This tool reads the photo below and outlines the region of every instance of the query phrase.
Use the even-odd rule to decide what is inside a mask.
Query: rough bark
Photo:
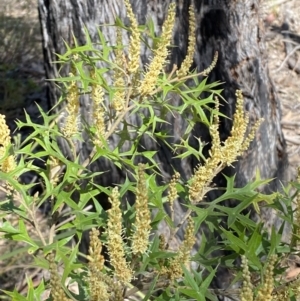
[[[259,17],[259,0],[195,0],[195,6],[197,17],[197,44],[193,66],[200,70],[209,66],[216,50],[219,52],[219,59],[216,67],[208,78],[210,82],[217,80],[223,82],[223,96],[228,101],[221,106],[221,112],[232,118],[235,108],[235,89],[241,89],[245,98],[245,109],[249,111],[252,125],[259,118],[263,117],[264,121],[259,130],[250,148],[239,160],[234,169],[230,168],[224,172],[230,175],[237,172],[237,186],[243,185],[254,177],[256,169],[260,169],[262,178],[276,178],[266,189],[275,191],[287,178],[287,161],[286,148],[280,124],[280,104],[268,73],[265,48],[263,39],[264,35],[263,26]],[[86,26],[94,42],[98,41],[97,27],[101,24],[113,24],[115,15],[119,16],[126,22],[124,6],[120,0],[62,0],[57,2],[50,0],[39,0],[39,9],[44,49],[46,74],[47,78],[53,78],[58,76],[59,65],[51,63],[56,60],[54,53],[63,53],[65,49],[64,41],[72,45],[72,32],[76,37],[82,45],[85,41],[83,28]],[[174,42],[177,47],[172,48],[171,62],[180,65],[187,51],[188,23],[188,8],[191,0],[177,0],[177,9],[176,26],[174,32]],[[149,149],[158,149],[157,159],[161,164],[165,176],[171,175],[174,166],[180,173],[183,178],[188,179],[198,162],[192,158],[185,161],[172,159],[172,155],[165,147],[156,145],[151,141],[146,140],[142,142]],[[170,0],[136,0],[131,2],[140,24],[144,24],[147,17],[152,17],[159,34]],[[124,175],[121,170],[112,170],[109,177],[103,177],[99,180],[102,184],[109,185],[120,181]],[[186,122],[180,118],[172,119],[172,132],[176,141],[184,130]],[[221,139],[225,140],[229,135],[232,124],[231,119],[222,119],[220,129]],[[81,114],[88,122],[90,119],[90,102],[88,97],[82,97],[81,102]],[[59,93],[54,84],[49,82],[49,100],[51,106],[56,104]],[[207,130],[199,124],[194,129],[194,135],[206,141],[210,139]],[[113,27],[102,27],[103,31],[107,39],[114,43],[116,35]],[[84,158],[89,153],[90,147],[87,143],[78,146]],[[270,211],[265,211],[265,217],[270,225],[277,222],[276,217],[271,215]],[[109,168],[104,161],[99,161],[92,167],[96,170],[101,170]],[[224,179],[221,174],[214,179],[218,186],[224,186]],[[146,64],[149,54],[145,48],[142,54],[142,61]],[[197,147],[197,140],[191,138],[191,143]],[[61,71],[62,77],[67,73],[67,67]],[[182,213],[180,206],[178,206],[178,219]],[[128,37],[124,37],[124,43],[127,43]],[[214,198],[215,194],[211,194],[208,198]],[[176,98],[174,102],[180,101]]]

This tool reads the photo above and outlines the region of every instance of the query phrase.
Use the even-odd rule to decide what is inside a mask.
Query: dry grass
[[[34,263],[32,255],[28,254],[26,250],[27,244],[20,242],[6,240],[0,232],[0,258],[3,260],[0,260],[0,289],[7,290],[11,290],[15,288],[18,292],[23,292],[26,296],[27,284],[27,278],[32,279],[33,283],[37,285],[39,284],[43,274],[41,270],[34,267]],[[39,222],[40,228],[44,231],[45,235],[49,232],[46,220],[41,213],[37,212],[37,221]],[[16,215],[7,215],[3,212],[0,211],[0,216],[5,215],[6,221],[7,219],[17,230],[19,221]],[[32,225],[28,222],[25,222],[29,237],[38,239],[38,235]],[[5,296],[0,291],[0,300],[6,300]]]
[[[0,0],[0,113],[5,113],[8,120],[18,118],[25,105],[25,96],[38,89],[39,83],[35,78],[34,72],[39,71],[38,77],[41,78],[41,70],[43,70],[42,59],[42,51],[37,6],[37,1],[33,0]],[[0,289],[9,290],[15,288],[19,291],[26,291],[26,276],[38,281],[41,274],[39,270],[33,268],[32,256],[23,251],[24,245],[20,242],[14,242],[4,239],[0,232]],[[4,216],[8,220],[17,226],[18,221],[16,217],[0,211],[0,217]],[[28,231],[30,236],[34,238],[36,234],[32,226],[28,223]],[[41,214],[38,218],[42,224],[45,224],[43,228],[46,232],[47,227],[44,219]],[[0,293],[0,300],[7,300],[4,295]],[[0,200],[5,197],[0,195]],[[3,220],[0,219],[0,226]]]
[[[23,109],[26,105],[25,102],[26,96],[35,91],[42,86],[42,79],[44,74],[42,61],[43,57],[37,7],[37,1],[33,0],[0,0],[0,113],[5,114],[11,125],[16,117],[20,118],[23,114]]]
[[[0,7],[0,64],[13,65],[26,64],[30,61],[42,58],[41,57],[41,43],[37,7],[37,1],[31,0],[0,0]]]
[[[269,68],[271,77],[275,84],[281,102],[283,118],[282,119],[282,125],[284,134],[287,142],[289,158],[291,164],[290,168],[296,171],[296,169],[300,164],[300,78],[300,74],[294,70],[290,69],[288,65],[285,61],[288,55],[286,52],[284,43],[285,39],[282,34],[271,32],[273,33],[267,32],[267,44]],[[300,37],[300,0],[274,1],[265,1],[266,7],[267,8],[264,12],[265,19],[269,24],[269,26],[281,26],[283,22],[287,22],[290,27],[290,31]],[[296,62],[300,63],[300,44],[294,43],[293,47],[295,51],[293,55]]]

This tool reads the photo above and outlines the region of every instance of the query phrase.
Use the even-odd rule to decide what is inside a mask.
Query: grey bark
[[[195,0],[195,6],[197,18],[197,45],[194,58],[194,66],[200,71],[209,66],[216,50],[219,52],[219,59],[216,67],[209,76],[210,83],[217,80],[225,83],[223,95],[227,102],[221,106],[221,112],[230,117],[233,116],[236,101],[235,94],[236,89],[241,89],[245,98],[245,108],[250,113],[251,124],[263,116],[264,120],[250,148],[239,160],[234,168],[229,168],[224,172],[229,175],[237,172],[236,185],[241,186],[253,179],[257,167],[263,178],[276,178],[265,190],[277,190],[280,186],[280,182],[287,181],[287,169],[288,163],[285,143],[280,124],[281,115],[280,104],[268,72],[264,39],[264,31],[259,11],[259,0]],[[57,2],[49,0],[39,0],[39,8],[45,60],[46,78],[54,78],[58,76],[59,64],[52,64],[56,59],[54,53],[63,53],[65,49],[64,41],[72,45],[72,32],[82,45],[85,41],[83,28],[86,26],[94,42],[98,41],[97,27],[101,24],[113,24],[115,15],[120,16],[126,23],[125,10],[121,0],[62,0]],[[177,0],[176,24],[174,34],[174,42],[177,47],[172,48],[171,62],[180,65],[187,51],[188,23],[188,8],[191,0]],[[149,149],[158,150],[157,160],[161,163],[163,173],[166,177],[172,175],[173,167],[180,172],[183,179],[188,179],[198,162],[193,158],[183,161],[173,159],[171,153],[162,145],[158,146],[151,141],[146,140],[142,143]],[[137,0],[131,2],[140,24],[144,24],[147,17],[153,17],[158,35],[165,18],[169,0]],[[108,175],[98,179],[104,185],[120,182],[124,176],[122,171],[114,169]],[[184,130],[186,122],[179,117],[171,120],[171,129],[175,142]],[[222,140],[226,139],[230,132],[232,124],[231,119],[222,119],[220,127],[220,135]],[[84,96],[81,100],[81,115],[90,122],[90,99]],[[57,103],[59,92],[54,84],[49,82],[49,99],[51,107]],[[206,141],[210,140],[207,130],[198,124],[192,133]],[[102,27],[103,31],[107,39],[113,44],[116,35],[113,27]],[[278,222],[277,218],[269,210],[264,213],[269,226]],[[77,146],[84,158],[88,155],[91,146],[83,143]],[[113,168],[103,161],[99,161],[92,167],[96,170],[104,170]],[[218,186],[225,186],[224,176],[220,175],[214,180]],[[149,54],[145,47],[141,56],[143,63],[147,62]],[[177,219],[182,215],[182,209],[178,204],[177,213]],[[69,68],[65,68],[60,71],[62,76],[67,74]],[[197,139],[190,138],[193,146],[197,147]],[[207,196],[211,199],[216,197],[215,193]],[[128,37],[124,37],[124,43],[128,42]],[[176,98],[174,102],[180,101]]]

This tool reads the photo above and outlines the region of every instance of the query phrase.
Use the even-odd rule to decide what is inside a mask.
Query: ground
[[[289,161],[292,169],[296,169],[300,163],[300,117],[299,113],[300,105],[300,2],[297,0],[291,1],[266,1],[264,9],[264,18],[267,26],[266,31],[266,41],[268,56],[268,63],[271,76],[275,84],[276,89],[281,102],[282,112],[282,125],[285,137],[288,147]],[[285,42],[289,38],[275,31],[271,31],[272,27],[274,28],[281,27],[284,22],[287,22],[290,27],[290,31],[294,34],[291,43],[291,51],[289,55],[286,50]],[[292,66],[288,67],[288,61],[290,61]]]
[[[37,116],[35,102],[45,107],[47,106],[44,85],[43,59],[36,0],[0,0],[0,113],[6,115],[10,127],[14,129],[14,119],[23,117],[23,107],[34,116]],[[282,125],[288,148],[290,167],[293,174],[300,164],[300,117],[299,113],[300,105],[300,0],[263,0],[260,9],[265,26],[265,37],[267,50],[269,71],[281,102],[282,112]],[[2,256],[21,246],[6,246],[0,236],[0,289],[5,289],[12,285],[14,281],[18,289],[23,290],[25,275],[17,271],[23,271],[26,260],[16,257],[12,258],[17,261],[15,263]],[[288,23],[290,32],[283,32],[282,23]],[[31,278],[37,271],[32,270]]]

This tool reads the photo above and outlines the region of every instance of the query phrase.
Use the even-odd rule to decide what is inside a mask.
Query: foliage
[[[28,105],[28,100],[27,96],[41,89],[41,79],[42,75],[38,67],[38,62],[42,62],[42,49],[41,44],[38,38],[40,31],[38,21],[38,15],[37,6],[34,0],[2,0],[0,3],[0,92],[0,113],[5,114],[9,124],[17,114],[23,108]]]
[[[37,15],[38,14],[36,5],[33,0],[3,0],[0,4],[0,62],[1,72],[3,68],[19,67],[23,63],[33,59],[37,60],[38,56],[41,58],[42,50],[36,38],[37,34],[39,31],[39,27]]]
[[[227,178],[227,186],[222,194],[212,202],[205,202],[205,195],[214,188],[212,180],[224,167],[231,165],[249,146],[259,124],[254,125],[247,136],[249,119],[243,110],[242,92],[237,91],[237,105],[230,137],[222,143],[219,139],[218,126],[220,115],[218,98],[222,97],[219,83],[208,83],[207,76],[216,63],[217,55],[209,67],[201,73],[190,69],[196,40],[191,39],[187,56],[180,69],[175,67],[168,73],[167,62],[175,14],[172,4],[160,38],[155,38],[153,57],[145,71],[141,69],[139,56],[140,44],[146,34],[154,38],[153,25],[150,21],[146,27],[138,27],[128,1],[124,1],[133,27],[127,28],[117,19],[118,40],[114,46],[108,45],[100,29],[101,48],[94,46],[86,30],[86,44],[67,48],[66,53],[58,56],[59,63],[72,65],[69,77],[55,79],[63,88],[62,102],[65,106],[64,112],[50,115],[40,110],[44,124],[34,124],[28,114],[25,122],[17,121],[18,128],[31,127],[33,132],[19,145],[11,145],[9,131],[2,115],[0,122],[0,178],[4,181],[1,189],[7,195],[0,203],[1,217],[0,232],[5,241],[21,241],[25,246],[17,252],[26,252],[35,259],[35,265],[49,271],[51,277],[36,284],[28,277],[26,297],[17,290],[4,292],[14,300],[40,300],[46,289],[50,287],[52,300],[128,300],[134,296],[140,300],[216,300],[219,293],[234,298],[240,294],[241,300],[268,300],[296,295],[295,282],[281,288],[283,271],[281,264],[288,255],[296,253],[299,230],[297,213],[294,220],[293,201],[297,196],[300,184],[294,182],[280,194],[264,195],[258,191],[272,180],[261,179],[258,172],[254,181],[240,188],[234,187],[235,177]],[[186,182],[176,170],[171,179],[164,179],[156,159],[156,151],[139,147],[146,136],[160,145],[164,144],[178,158],[183,159],[193,156],[201,163]],[[99,176],[107,176],[109,171],[92,171],[91,164],[96,160],[105,160],[123,171],[127,176],[123,183],[116,183],[115,187],[103,187],[95,180]],[[195,124],[200,122],[208,127],[212,140],[209,157],[205,158],[201,152],[205,143],[199,137],[199,150],[190,146],[189,141]],[[261,207],[276,211],[284,222],[279,229],[265,229],[263,221],[255,223],[250,217],[253,210],[260,212]],[[171,116],[183,116],[187,121],[187,127],[181,141],[174,143],[168,122]],[[93,102],[93,124],[88,124],[80,118],[79,97],[83,94],[89,94]],[[212,281],[220,269],[231,271],[232,279],[229,289],[222,291],[211,288]],[[86,160],[82,161],[80,151],[76,147],[76,141],[86,139],[87,135],[94,148]],[[23,184],[21,176],[29,172],[38,175],[43,185],[42,191],[33,194],[36,183]],[[47,217],[48,230],[43,232],[37,214],[47,203],[51,208]],[[85,230],[90,232],[90,244],[87,254],[79,253],[79,245]],[[174,205],[179,200],[187,209],[179,224],[174,217]],[[292,243],[282,242],[285,224],[293,227]],[[129,48],[123,47],[121,37],[124,30],[132,33]],[[60,150],[59,141],[67,142],[71,151],[67,156]],[[164,222],[171,235],[157,233],[158,224]],[[105,212],[101,200],[105,194],[108,198],[111,208]],[[178,247],[173,246],[179,232],[182,228],[185,234]],[[139,117],[137,125],[130,122],[132,113]],[[235,200],[234,206],[228,207],[223,204],[227,200]],[[13,257],[17,253],[1,254],[0,259]],[[182,102],[176,107],[172,101],[176,96]],[[115,148],[110,142],[113,136],[118,138]],[[12,223],[7,214],[15,216],[18,223]],[[194,22],[193,9],[190,9],[190,23]],[[242,289],[233,289],[242,282]],[[253,282],[252,276],[256,276],[258,280]],[[296,192],[291,196],[292,186]],[[113,84],[107,79],[113,77]],[[131,197],[134,193],[134,205]],[[70,286],[76,287],[76,293]],[[30,234],[33,228],[35,235]]]

